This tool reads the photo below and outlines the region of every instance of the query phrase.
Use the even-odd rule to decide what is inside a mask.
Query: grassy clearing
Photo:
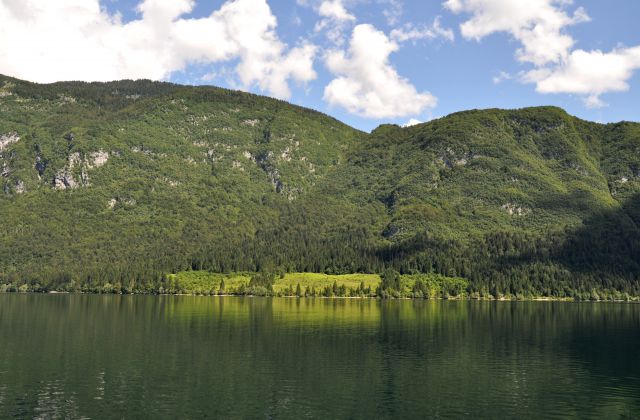
[[[185,271],[175,274],[168,274],[168,287],[166,292],[173,293],[200,294],[216,294],[221,292],[221,290],[227,293],[234,293],[243,285],[247,285],[251,277],[251,273],[235,273],[231,274],[211,273],[207,271]],[[224,287],[221,286],[224,281]]]
[[[331,286],[335,283],[339,286],[343,285],[349,289],[357,289],[364,281],[364,287],[373,290],[377,288],[380,283],[380,276],[376,274],[354,274],[334,275],[319,273],[287,273],[283,279],[277,279],[273,287],[275,292],[281,292],[289,288],[295,289],[299,283],[302,288],[314,288],[318,291]]]
[[[162,293],[203,294],[205,295],[222,294],[293,296],[324,296],[328,297],[375,296],[380,293],[382,297],[416,297],[420,298],[465,297],[468,283],[465,279],[448,277],[435,274],[426,274],[404,275],[398,277],[397,283],[384,285],[379,274],[352,274],[334,275],[319,273],[286,273],[283,278],[277,277],[271,286],[252,286],[250,282],[255,273],[243,273],[223,274],[204,271],[187,271],[169,275]],[[380,292],[379,287],[384,288]]]
[[[212,273],[205,271],[185,271],[174,274],[167,275],[168,286],[165,291],[171,293],[204,294],[213,294],[223,292],[231,294],[237,293],[242,286],[248,286],[250,280],[253,273],[236,273],[230,274]],[[380,276],[376,274],[355,274],[333,275],[318,273],[288,273],[282,278],[277,278],[273,287],[275,293],[283,292],[288,289],[295,289],[299,283],[302,289],[313,288],[319,291],[327,287],[331,287],[335,282],[339,286],[344,286],[348,289],[357,289],[364,282],[365,288],[376,289],[380,283]],[[221,287],[224,280],[224,288]]]

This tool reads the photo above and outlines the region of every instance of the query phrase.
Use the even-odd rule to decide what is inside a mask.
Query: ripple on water
[[[640,344],[640,305],[584,305],[539,303],[447,302],[265,299],[170,297],[0,295],[0,418],[140,418],[248,418],[336,418],[417,418],[432,417],[451,418],[632,417],[640,412],[640,364],[636,354]]]

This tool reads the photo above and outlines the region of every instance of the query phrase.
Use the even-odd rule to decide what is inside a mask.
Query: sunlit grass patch
[[[277,279],[273,287],[276,293],[286,290],[290,288],[295,289],[299,283],[301,288],[308,289],[314,288],[318,291],[331,286],[335,283],[339,286],[343,285],[348,289],[356,289],[364,282],[364,288],[369,288],[374,291],[380,284],[380,276],[376,274],[349,274],[335,275],[319,273],[288,273],[281,279]]]

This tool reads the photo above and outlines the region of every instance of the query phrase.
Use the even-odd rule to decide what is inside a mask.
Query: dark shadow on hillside
[[[618,209],[596,215],[586,220],[581,228],[570,233],[564,244],[557,252],[555,258],[573,272],[589,272],[594,273],[603,272],[636,278],[640,275],[640,231],[638,227],[640,222],[640,194],[636,194]]]
[[[550,254],[546,255],[539,249],[532,252],[524,252],[516,257],[504,257],[494,264],[505,272],[518,273],[529,271],[531,283],[540,284],[543,289],[550,286],[543,281],[550,263],[567,270],[567,278],[553,270],[548,270],[549,275],[559,274],[552,282],[565,283],[556,285],[559,290],[566,284],[578,291],[585,285],[605,289],[612,289],[637,295],[640,281],[640,194],[635,194],[617,209],[599,213],[585,219],[581,227],[562,234],[558,233],[547,242],[552,245],[555,239],[562,239],[557,246],[550,248]],[[594,377],[601,378],[610,374],[622,379],[628,377],[629,365],[623,362],[624,355],[634,351],[639,343],[638,338],[632,335],[625,340],[612,342],[613,332],[620,325],[626,324],[633,329],[632,325],[637,322],[637,317],[630,316],[632,309],[627,305],[606,306],[583,306],[569,316],[579,328],[569,328],[563,331],[565,348],[572,359],[582,361],[589,366]],[[552,318],[557,323],[559,315],[567,306],[560,304],[554,310]],[[589,322],[584,322],[584,315],[591,311],[599,316],[592,316]],[[533,274],[531,269],[542,265],[542,275]]]
[[[548,265],[549,263],[565,268],[574,275],[585,275],[599,282],[607,283],[607,279],[612,279],[635,282],[640,276],[640,194],[636,194],[615,210],[596,213],[584,220],[583,224],[580,228],[563,232],[551,232],[543,233],[543,238],[538,244],[526,243],[518,252],[495,259],[491,265],[494,271],[507,271],[520,268],[526,265],[539,264]]]

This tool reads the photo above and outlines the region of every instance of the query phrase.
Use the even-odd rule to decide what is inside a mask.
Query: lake
[[[595,418],[639,417],[640,413],[640,305],[599,303],[437,301],[220,297],[0,294],[0,418],[391,418],[516,418],[566,417]]]

